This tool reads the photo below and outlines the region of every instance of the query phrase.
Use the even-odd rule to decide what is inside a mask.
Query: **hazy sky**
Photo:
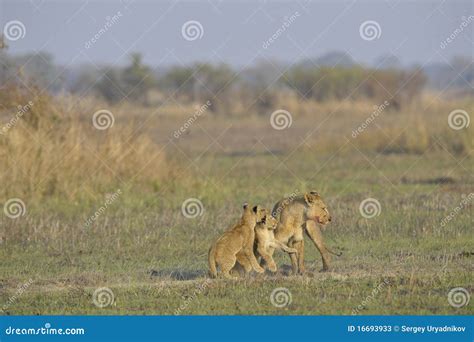
[[[347,51],[355,60],[365,63],[372,63],[381,55],[392,53],[399,57],[404,64],[437,62],[447,60],[456,55],[473,56],[474,18],[473,1],[382,1],[186,1],[92,1],[0,0],[0,22],[2,30],[12,20],[19,20],[25,27],[24,38],[8,42],[11,54],[35,51],[46,51],[53,54],[57,62],[64,64],[79,64],[84,62],[124,64],[129,52],[137,51],[143,54],[147,63],[155,66],[198,61],[221,61],[241,66],[267,58],[290,62],[318,56],[333,50]],[[196,40],[185,40],[182,32],[183,24],[189,21],[198,21],[202,29],[196,24],[198,35]],[[361,37],[360,24],[370,20],[379,25],[370,24],[375,30],[376,36],[365,35],[366,40]],[[99,33],[112,15],[118,15],[104,33]],[[453,33],[454,40],[441,49],[440,44]],[[262,47],[274,33],[277,39],[266,48]],[[286,20],[288,24],[284,32],[276,33]],[[97,34],[100,38],[91,44],[91,39]],[[464,23],[463,32],[454,33]],[[188,35],[188,39],[196,38]]]

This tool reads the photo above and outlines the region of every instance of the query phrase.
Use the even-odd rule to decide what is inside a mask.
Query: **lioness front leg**
[[[299,273],[298,262],[298,253],[292,253],[288,255],[290,255],[292,266],[292,271],[294,275],[297,275]],[[289,246],[292,247],[297,250],[295,247],[296,247],[297,242],[292,240],[291,239],[288,243]]]
[[[310,238],[313,242],[320,253],[322,257],[322,261],[323,265],[322,271],[329,271],[330,269],[331,258],[328,250],[325,246],[323,241],[323,237],[320,229],[314,221],[306,221],[306,231]]]
[[[297,256],[298,268],[298,274],[302,275],[303,274],[305,273],[304,258],[304,241],[302,240],[300,241],[295,241],[293,244],[294,249],[298,250],[297,251],[296,256]]]

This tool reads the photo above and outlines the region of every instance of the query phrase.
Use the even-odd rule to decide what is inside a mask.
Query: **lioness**
[[[331,217],[329,213],[326,205],[319,194],[315,191],[311,191],[301,196],[283,199],[275,204],[272,211],[272,215],[279,220],[275,232],[275,239],[297,250],[297,254],[290,254],[294,274],[301,274],[305,272],[304,263],[304,248],[303,231],[305,231],[319,251],[322,257],[323,266],[322,271],[328,271],[330,268],[330,253],[336,254],[325,246],[319,225],[324,225],[331,221]]]
[[[219,267],[221,274],[226,278],[232,279],[236,277],[231,276],[229,272],[235,265],[237,259],[237,255],[240,251],[249,262],[252,268],[259,273],[263,273],[264,269],[259,265],[255,257],[253,250],[255,235],[254,229],[256,224],[266,217],[266,210],[258,206],[254,206],[252,210],[246,202],[243,207],[243,213],[240,222],[232,228],[224,233],[211,247],[208,255],[210,277],[217,277],[217,267]]]
[[[274,249],[281,249],[289,253],[296,253],[298,250],[289,247],[274,238],[274,231],[278,222],[273,216],[268,215],[255,225],[255,237],[254,250],[256,255],[260,255],[263,259],[269,270],[273,272],[277,272],[277,267],[271,255]],[[237,255],[237,261],[244,269],[247,274],[252,270],[252,266],[245,255],[241,251]],[[272,249],[271,254],[270,249]]]

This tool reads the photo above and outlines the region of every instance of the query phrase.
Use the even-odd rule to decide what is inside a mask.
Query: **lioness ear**
[[[248,205],[248,204],[246,201],[243,205],[243,209],[247,209]]]
[[[319,196],[319,193],[318,192],[313,190],[314,191],[310,191],[310,194]]]
[[[315,200],[317,196],[318,195],[316,195],[311,192],[309,193],[304,194],[304,198],[306,203],[309,204],[313,203]]]
[[[254,214],[255,213],[257,213],[258,207],[257,205],[253,207]]]

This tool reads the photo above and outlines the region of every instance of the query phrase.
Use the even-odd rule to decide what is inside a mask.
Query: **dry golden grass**
[[[430,95],[426,95],[409,105],[405,105],[401,110],[395,110],[390,104],[383,110],[357,135],[352,134],[373,115],[375,103],[367,101],[347,101],[322,103],[298,100],[290,94],[286,97],[282,96],[275,107],[258,111],[247,110],[245,115],[235,116],[218,113],[206,112],[178,139],[173,140],[180,148],[188,152],[188,156],[199,155],[205,150],[209,153],[213,152],[230,154],[259,153],[266,153],[270,150],[275,153],[283,154],[306,148],[319,153],[330,153],[347,150],[351,154],[355,148],[364,151],[383,153],[420,154],[430,151],[436,151],[462,156],[472,156],[473,150],[474,125],[458,130],[452,129],[448,124],[449,113],[456,109],[462,109],[472,116],[474,109],[473,99],[448,100]],[[165,115],[158,120],[148,119],[146,128],[156,141],[165,142],[172,137],[172,132],[186,122],[186,117]],[[275,130],[270,123],[271,113],[278,109],[285,109],[291,113],[292,121],[291,126],[282,130]],[[145,120],[148,114],[142,113],[140,120]],[[215,143],[209,137],[218,138],[219,144]]]
[[[294,94],[280,94],[275,107],[261,112],[247,111],[240,107],[229,108],[228,115],[206,111],[176,140],[172,133],[184,124],[202,104],[196,103],[178,104],[166,99],[157,107],[141,107],[126,101],[111,106],[95,99],[60,96],[53,97],[32,86],[27,88],[9,85],[0,94],[0,101],[3,105],[2,122],[14,122],[7,131],[0,131],[1,195],[7,197],[27,196],[31,198],[55,197],[71,199],[116,190],[118,186],[138,186],[142,189],[154,191],[177,174],[178,165],[167,158],[166,151],[175,146],[188,152],[188,160],[195,150],[208,153],[218,152],[223,147],[228,154],[260,150],[266,153],[269,148],[282,154],[303,148],[322,153],[357,149],[382,153],[420,154],[430,150],[459,155],[473,155],[474,125],[455,131],[448,124],[448,114],[455,109],[462,109],[469,113],[474,113],[473,99],[449,100],[427,94],[397,111],[389,104],[374,117],[374,103],[367,101],[316,102],[299,100]],[[273,129],[269,121],[271,113],[277,109],[287,109],[292,115],[292,126],[282,131]],[[93,112],[104,108],[110,110],[115,118],[114,126],[106,130],[97,130],[92,123]],[[33,105],[16,119],[18,106],[24,106],[31,101]],[[354,132],[372,116],[371,120],[363,130],[354,136]],[[214,143],[210,137],[219,137],[219,144]],[[237,109],[243,112],[237,116],[233,116]],[[258,141],[265,144],[265,148],[259,145]]]
[[[62,101],[54,99],[33,87],[28,90],[10,86],[1,96],[2,103],[9,109],[7,119],[16,115],[17,106],[23,106],[31,102],[31,107],[8,127],[0,137],[0,163],[2,170],[0,177],[2,196],[28,196],[28,198],[40,198],[46,196],[54,196],[72,199],[79,196],[112,190],[118,186],[133,185],[137,183],[153,184],[167,177],[171,171],[164,151],[132,123],[116,123],[107,130],[98,130],[92,125],[93,108],[88,111],[84,108],[69,110],[67,105]]]
[[[323,151],[336,150],[349,139],[353,145],[362,150],[370,150],[385,153],[412,153],[419,154],[430,150],[443,150],[452,154],[465,155],[472,155],[474,151],[474,124],[459,130],[452,129],[448,123],[448,116],[453,110],[461,109],[471,115],[474,111],[474,101],[470,98],[450,100],[437,94],[426,93],[421,97],[397,110],[388,99],[387,105],[374,116],[375,109],[383,104],[363,100],[328,101],[321,103],[313,101],[300,101],[294,94],[290,94],[283,98],[279,99],[278,107],[288,110],[292,115],[295,126],[301,122],[306,128],[311,121],[313,126],[309,131],[315,130],[308,141],[309,145],[317,146]],[[358,135],[351,134],[366,122],[368,118],[369,122]]]

